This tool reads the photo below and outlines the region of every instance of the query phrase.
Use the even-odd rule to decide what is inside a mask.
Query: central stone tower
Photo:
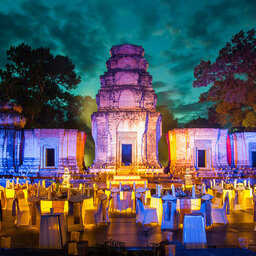
[[[161,132],[162,122],[160,113],[155,110],[157,99],[155,92],[152,87],[152,77],[147,71],[148,63],[144,57],[144,49],[140,46],[127,44],[114,46],[110,49],[111,57],[106,63],[107,67],[107,71],[100,77],[101,87],[96,97],[98,107],[98,111],[92,114],[92,133],[95,143],[95,160],[90,172],[97,172],[102,170],[111,171],[118,171],[126,169],[140,171],[162,171],[161,167],[158,160],[158,143],[161,137]]]

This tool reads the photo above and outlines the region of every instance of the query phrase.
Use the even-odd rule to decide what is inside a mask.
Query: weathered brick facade
[[[30,175],[34,176],[38,174],[52,176],[59,172],[63,172],[65,167],[67,167],[72,171],[77,172],[83,168],[84,154],[84,149],[86,136],[85,133],[74,129],[24,129],[26,121],[22,114],[22,108],[12,103],[5,103],[0,106],[0,174]]]
[[[211,170],[215,169],[217,170],[235,167],[250,168],[255,167],[256,163],[255,155],[256,153],[256,132],[247,132],[228,134],[228,129],[202,128],[190,128],[186,129],[175,129],[168,132],[169,156],[170,164],[171,168],[194,168],[198,170]]]
[[[148,62],[143,57],[144,51],[141,46],[127,45],[120,45],[118,46],[113,46],[111,50],[111,57],[107,62],[107,72],[100,77],[101,87],[96,97],[98,107],[98,111],[92,114],[92,132],[95,143],[95,157],[93,169],[104,167],[111,169],[116,169],[122,166],[122,145],[125,144],[131,145],[132,151],[132,157],[131,166],[139,168],[161,168],[158,159],[158,143],[161,136],[161,115],[155,110],[157,99],[155,92],[152,87],[152,78],[147,71]]]

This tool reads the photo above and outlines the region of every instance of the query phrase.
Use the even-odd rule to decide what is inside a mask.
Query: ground
[[[254,232],[253,211],[249,210],[250,211],[239,211],[228,216],[229,222],[228,226],[220,225],[216,225],[209,229],[207,229],[207,250],[186,250],[182,244],[182,230],[175,231],[173,235],[173,241],[176,245],[176,255],[256,255],[255,250],[256,252],[256,232]],[[80,240],[87,240],[89,244],[89,247],[95,247],[97,243],[102,244],[104,240],[108,240],[111,239],[124,242],[126,246],[134,249],[145,248],[146,250],[147,244],[151,247],[153,243],[160,243],[164,238],[164,231],[161,231],[160,226],[146,226],[136,225],[134,217],[128,214],[117,214],[111,217],[111,223],[108,225],[101,224],[96,227],[92,227],[81,233]],[[4,211],[2,229],[0,232],[1,236],[11,236],[11,248],[29,248],[31,249],[7,250],[0,250],[0,255],[45,255],[46,251],[48,256],[55,255],[67,255],[67,250],[38,250],[39,244],[39,232],[37,231],[28,230],[24,227],[17,228],[13,225],[14,221],[10,211]],[[247,238],[250,250],[238,250],[238,237],[245,237]],[[96,252],[91,249],[89,255],[96,255]]]

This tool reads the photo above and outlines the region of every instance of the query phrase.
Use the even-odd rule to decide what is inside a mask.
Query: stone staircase
[[[136,168],[135,168],[131,166],[121,166],[123,167],[119,167],[116,172],[117,175],[126,175],[137,174]]]
[[[198,173],[198,177],[203,178],[211,178],[216,177],[216,175],[214,171],[212,170],[205,170],[203,171],[198,171],[199,175]]]

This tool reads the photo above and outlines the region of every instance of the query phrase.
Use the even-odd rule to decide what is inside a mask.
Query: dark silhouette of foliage
[[[209,101],[214,103],[212,107],[216,111],[218,121],[222,126],[233,127],[256,127],[256,89],[255,85],[256,81],[256,31],[253,29],[245,33],[242,31],[235,35],[231,40],[231,42],[226,43],[225,47],[220,50],[215,62],[207,61],[202,60],[200,64],[195,67],[194,72],[195,81],[193,83],[193,87],[211,86],[209,90],[200,96],[200,101],[203,102]]]
[[[194,119],[193,119],[183,126],[186,128],[210,128],[210,126],[208,120],[209,119],[198,117],[200,118]]]
[[[159,155],[159,159],[160,163],[164,166],[167,166],[168,164],[169,159],[168,158],[168,146],[166,138],[167,133],[172,129],[177,128],[178,124],[177,119],[175,119],[173,113],[171,113],[169,109],[164,105],[159,105],[161,106],[156,106],[156,110],[161,113],[162,117],[162,136],[159,142],[158,147]]]
[[[68,57],[60,55],[53,56],[48,48],[40,48],[34,49],[23,43],[15,47],[13,45],[7,52],[7,58],[8,62],[4,69],[0,70],[0,101],[12,101],[23,106],[23,113],[27,119],[27,127],[32,128],[36,127],[55,128],[61,127],[64,128],[82,128],[81,122],[78,115],[84,100],[82,96],[75,96],[71,93],[77,86],[80,82],[80,78],[75,71],[75,67],[72,62]]]

